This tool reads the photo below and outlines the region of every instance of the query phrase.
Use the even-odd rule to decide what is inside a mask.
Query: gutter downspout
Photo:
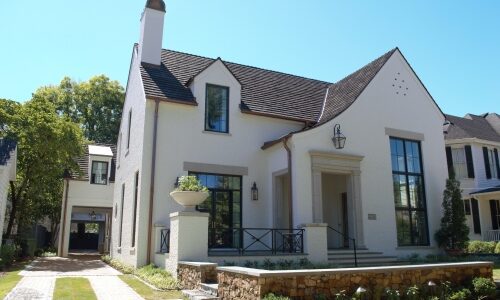
[[[149,205],[148,232],[147,255],[147,264],[151,263],[152,225],[153,214],[154,196],[155,175],[156,157],[157,135],[158,123],[158,119],[159,101],[157,98],[155,101],[154,125],[153,130],[153,142],[152,153],[150,181]]]
[[[289,204],[289,227],[291,232],[293,229],[293,197],[292,190],[293,192],[292,185],[292,155],[291,150],[288,145],[287,143],[289,139],[290,139],[292,135],[290,134],[283,138],[283,145],[287,152],[288,170],[288,185],[289,201],[288,206]]]
[[[60,246],[58,250],[60,256],[62,257],[64,253],[63,251],[65,235],[66,223],[67,207],[68,197],[69,183],[69,179],[65,179],[66,184],[65,189],[65,193],[63,207],[63,219],[61,229],[61,237],[59,242]]]

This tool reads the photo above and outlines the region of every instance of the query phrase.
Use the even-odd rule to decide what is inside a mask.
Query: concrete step
[[[182,293],[184,297],[190,300],[216,300],[221,299],[216,296],[211,295],[201,290],[183,290]]]
[[[380,252],[361,252],[363,253],[358,253],[356,254],[358,258],[363,257],[377,257],[384,256],[384,254]],[[348,253],[328,253],[328,257],[342,258],[349,257],[354,257],[354,253],[352,252]]]
[[[218,284],[214,283],[201,283],[199,287],[199,291],[200,290],[213,296],[217,296],[218,294]]]

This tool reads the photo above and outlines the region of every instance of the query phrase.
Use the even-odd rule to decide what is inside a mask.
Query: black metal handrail
[[[209,228],[209,250],[227,248],[236,250],[240,254],[260,252],[265,252],[273,254],[284,253],[304,253],[304,229],[292,229],[288,228],[284,229],[270,228]]]
[[[160,242],[160,253],[169,253],[170,243],[170,229],[161,229]]]
[[[351,237],[345,234],[330,226],[328,226],[328,228],[336,233],[341,235],[344,239],[351,240],[353,243],[353,247],[354,259],[355,267],[358,267],[357,255],[356,240],[355,238],[351,238]]]

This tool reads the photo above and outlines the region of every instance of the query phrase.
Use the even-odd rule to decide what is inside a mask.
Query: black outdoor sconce
[[[255,182],[254,182],[252,187],[251,190],[252,200],[256,201],[257,199],[258,201],[258,189]]]
[[[346,139],[346,137],[341,133],[339,124],[336,124],[334,127],[334,135],[332,139],[333,142],[336,149],[343,149],[345,145]]]
[[[97,218],[97,216],[94,210],[90,213],[89,212],[89,216],[92,221],[96,220]]]

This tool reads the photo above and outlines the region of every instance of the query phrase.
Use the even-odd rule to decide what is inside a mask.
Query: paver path
[[[56,278],[63,277],[83,277],[88,278],[95,293],[99,300],[107,300],[128,299],[135,300],[143,299],[131,288],[116,276],[122,274],[101,261],[96,257],[63,258],[57,257],[41,258],[34,261],[24,270],[19,273],[23,277],[13,290],[4,298],[10,300],[52,299]]]

